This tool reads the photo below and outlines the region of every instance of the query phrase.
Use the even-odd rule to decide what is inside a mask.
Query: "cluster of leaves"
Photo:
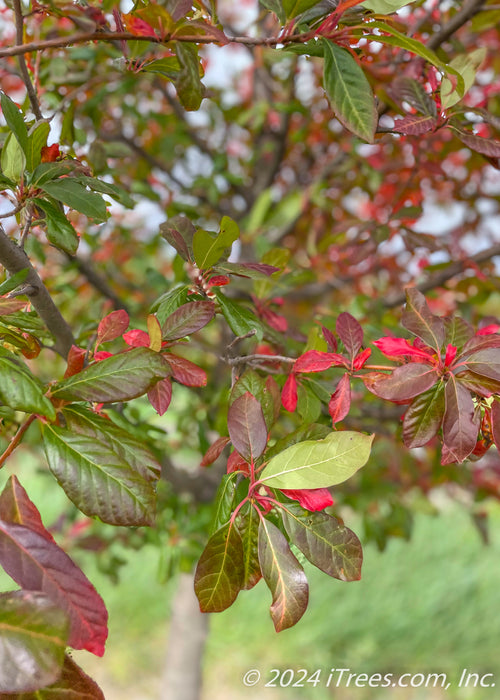
[[[413,262],[418,250],[458,253],[469,264],[458,242],[481,221],[477,193],[487,198],[486,167],[499,165],[494,83],[476,100],[481,69],[495,70],[494,53],[465,40],[452,56],[426,39],[442,18],[402,0],[345,0],[323,11],[314,0],[265,0],[259,24],[275,35],[236,38],[204,4],[172,0],[160,4],[139,2],[125,15],[107,2],[91,5],[34,3],[32,16],[13,19],[29,39],[42,38],[36,64],[29,66],[41,96],[36,97],[27,67],[8,96],[11,63],[0,102],[3,116],[0,184],[12,226],[0,229],[0,260],[10,274],[0,286],[0,410],[3,434],[11,439],[0,459],[1,466],[28,436],[44,454],[48,469],[78,511],[94,522],[145,529],[165,519],[158,486],[174,444],[160,427],[157,445],[147,429],[170,408],[182,439],[203,456],[200,476],[219,481],[210,536],[197,532],[195,589],[203,612],[222,611],[263,578],[272,594],[271,615],[277,632],[296,624],[308,606],[308,583],[299,557],[344,582],[361,578],[361,541],[334,514],[331,487],[343,484],[337,498],[366,512],[365,533],[383,545],[387,535],[407,533],[405,505],[385,495],[382,471],[360,470],[369,460],[375,428],[391,433],[393,451],[386,460],[387,480],[404,495],[416,482],[424,492],[441,480],[440,465],[480,459],[485,469],[448,471],[478,498],[500,497],[500,337],[497,317],[484,321],[465,304],[461,315],[445,295],[428,303],[409,277],[405,257],[381,251],[385,241],[399,235]],[[0,595],[0,691],[4,693],[102,697],[102,693],[64,653],[67,646],[103,655],[108,615],[96,590],[53,538],[18,479],[10,476],[0,497],[0,564],[21,589]],[[237,106],[203,87],[204,45],[232,43],[282,47],[262,53],[265,78]],[[422,212],[428,181],[443,200],[461,199],[475,213],[442,245],[413,226]],[[139,194],[159,203],[168,219],[151,243],[116,211],[110,218],[106,197],[129,209]],[[459,279],[456,298],[486,298],[495,285],[471,262],[473,275]],[[402,325],[415,339],[396,338],[397,317],[384,313],[384,303],[409,281]],[[299,98],[294,87],[304,55],[323,86],[311,97]],[[41,99],[45,110],[63,114],[59,144],[49,145],[50,119],[39,118]],[[211,173],[191,172],[192,148],[211,159]],[[54,277],[58,304],[73,326],[39,294]],[[399,448],[397,425],[403,411],[402,440],[405,448],[427,447],[426,459]],[[386,429],[379,400],[401,405]],[[469,188],[447,173],[467,162]],[[112,290],[81,256],[82,248],[113,283]],[[488,18],[480,26],[490,48],[498,45],[488,34],[496,19]],[[250,262],[234,262],[229,256],[239,245]],[[320,287],[317,298],[301,294],[307,285]],[[77,283],[73,263],[86,275],[88,284]],[[118,289],[133,309],[126,312],[113,290]],[[184,113],[200,109],[199,128]],[[15,103],[22,89],[29,93],[21,110]],[[378,352],[393,363],[370,364]],[[366,210],[356,206],[356,195],[367,196]],[[391,14],[409,4],[407,17]],[[441,288],[452,275],[426,287]],[[377,426],[371,427],[369,409],[374,408]],[[222,453],[231,445],[224,473]],[[117,307],[111,313],[99,294]],[[190,392],[182,408],[183,386]],[[389,111],[392,123],[378,119]]]

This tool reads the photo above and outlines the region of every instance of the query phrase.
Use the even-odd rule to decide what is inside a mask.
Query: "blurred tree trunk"
[[[209,616],[200,612],[199,604],[194,592],[194,574],[180,573],[178,580],[178,587],[172,602],[172,610],[163,687],[162,700],[200,700],[202,685],[202,667],[205,644],[208,633],[208,626]]]

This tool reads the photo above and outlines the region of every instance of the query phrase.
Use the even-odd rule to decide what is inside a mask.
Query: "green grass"
[[[387,698],[388,690],[354,688],[325,690],[321,683],[315,688],[262,688],[272,668],[322,670],[323,684],[332,668],[347,668],[356,673],[448,673],[452,686],[445,694],[424,689],[389,692],[399,700],[427,698],[466,698],[470,700],[500,697],[499,692],[494,689],[459,691],[454,687],[464,667],[473,672],[495,673],[500,688],[500,660],[498,653],[500,622],[498,607],[500,584],[500,510],[492,510],[491,545],[484,548],[467,513],[458,504],[437,517],[417,516],[411,542],[392,540],[384,554],[366,545],[362,581],[348,584],[333,580],[310,566],[306,567],[310,585],[310,606],[296,627],[276,635],[268,611],[272,597],[262,581],[252,591],[242,592],[230,610],[211,617],[211,630],[205,660],[205,700],[238,700],[242,698],[301,698],[358,700]],[[166,697],[162,682],[168,627],[168,610],[174,582],[164,585],[157,578],[158,551],[151,545],[137,551],[119,551],[128,561],[121,571],[121,581],[116,587],[98,570],[91,554],[78,560],[105,600],[110,614],[110,634],[104,659],[97,659],[84,652],[75,653],[76,661],[101,684],[107,700],[125,697],[142,700]],[[49,525],[67,498],[54,482],[23,467],[19,477]],[[255,688],[243,688],[242,675],[250,668],[260,669],[264,681]],[[2,576],[2,591],[10,587]],[[355,522],[347,524],[360,533]]]

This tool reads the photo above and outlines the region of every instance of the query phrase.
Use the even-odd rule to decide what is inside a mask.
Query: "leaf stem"
[[[12,438],[7,448],[0,457],[0,468],[2,468],[4,464],[7,459],[17,447],[20,443],[25,433],[31,424],[36,418],[36,414],[31,414],[25,422],[21,424],[14,436]]]

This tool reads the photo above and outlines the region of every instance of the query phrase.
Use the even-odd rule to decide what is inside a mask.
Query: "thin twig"
[[[31,106],[33,112],[37,120],[43,119],[43,117],[37,95],[30,77],[23,52],[18,55],[18,61],[21,73],[22,79],[25,85]],[[24,18],[21,5],[21,0],[13,0],[13,5],[15,17],[16,29],[16,45],[22,46],[24,41]]]
[[[0,468],[2,468],[5,462],[10,455],[17,447],[20,443],[24,434],[27,430],[31,424],[36,418],[36,414],[31,414],[26,421],[22,424],[20,426],[15,434],[12,438],[7,448],[0,457]]]
[[[437,49],[459,29],[477,14],[480,12],[486,0],[466,0],[459,11],[437,32],[431,37],[427,43],[427,47],[433,50]]]

